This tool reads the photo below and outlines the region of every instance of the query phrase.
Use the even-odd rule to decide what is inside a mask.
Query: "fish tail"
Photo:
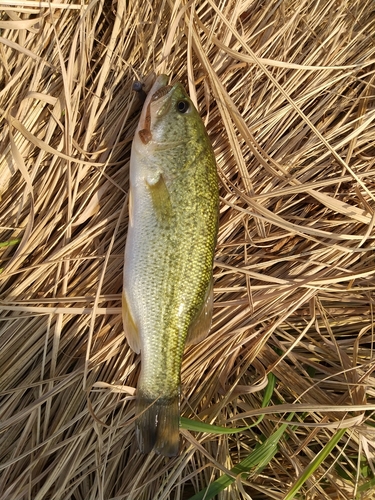
[[[180,402],[179,393],[170,397],[160,397],[156,399],[151,398],[140,390],[138,388],[136,402],[136,434],[139,448],[142,453],[148,453],[153,450],[164,456],[170,457],[178,455],[179,451],[179,430]]]

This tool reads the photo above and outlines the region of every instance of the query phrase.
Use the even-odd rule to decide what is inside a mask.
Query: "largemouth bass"
[[[167,85],[168,77],[160,74],[146,98],[132,145],[130,169],[129,224],[125,253],[123,304],[124,329],[130,346],[137,353],[141,352],[141,371],[136,394],[136,433],[140,452],[147,453],[153,449],[164,456],[175,456],[179,453],[180,373],[185,343],[197,343],[207,335],[211,324],[213,296],[212,289],[212,270],[218,223],[218,184],[214,154],[201,118],[181,84]]]

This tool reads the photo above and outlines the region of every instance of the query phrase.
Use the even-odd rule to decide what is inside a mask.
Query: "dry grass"
[[[246,457],[256,444],[273,433],[292,410],[296,412],[273,459],[261,470],[240,477],[220,494],[219,499],[283,499],[319,451],[343,428],[347,429],[332,451],[306,480],[296,499],[336,499],[371,498],[374,485],[375,410],[374,341],[375,75],[374,0],[196,1],[92,1],[88,4],[1,0],[0,41],[0,150],[1,226],[0,405],[0,498],[14,500],[54,500],[187,499]],[[134,438],[134,395],[140,359],[128,349],[120,318],[123,254],[126,236],[129,152],[141,104],[130,88],[136,78],[151,84],[153,72],[165,72],[182,81],[198,104],[215,148],[222,196],[219,238],[215,263],[215,313],[211,334],[202,344],[188,349],[183,363],[183,416],[224,426],[249,425],[265,412],[262,423],[243,433],[222,436],[184,431],[181,456],[172,460],[138,454]],[[278,380],[268,410],[261,407],[268,372]]]

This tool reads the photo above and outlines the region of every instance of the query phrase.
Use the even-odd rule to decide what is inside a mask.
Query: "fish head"
[[[205,133],[205,130],[197,110],[181,84],[167,85],[165,75],[159,76],[146,99],[137,131],[136,138],[140,144],[145,146],[149,149],[167,148],[193,140],[200,134]]]

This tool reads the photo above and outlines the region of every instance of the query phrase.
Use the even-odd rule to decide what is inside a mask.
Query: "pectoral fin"
[[[125,293],[123,290],[122,299],[122,315],[124,331],[128,342],[131,349],[138,354],[140,353],[141,347],[140,336],[136,325],[130,311]]]
[[[205,296],[205,300],[201,309],[197,314],[190,326],[187,337],[186,344],[188,345],[197,344],[203,340],[208,334],[211,326],[213,310],[213,281],[212,276]]]
[[[153,206],[157,217],[160,222],[164,222],[169,220],[172,215],[172,207],[170,197],[163,175],[160,172],[157,177],[148,179],[146,181],[147,185],[152,201]]]

